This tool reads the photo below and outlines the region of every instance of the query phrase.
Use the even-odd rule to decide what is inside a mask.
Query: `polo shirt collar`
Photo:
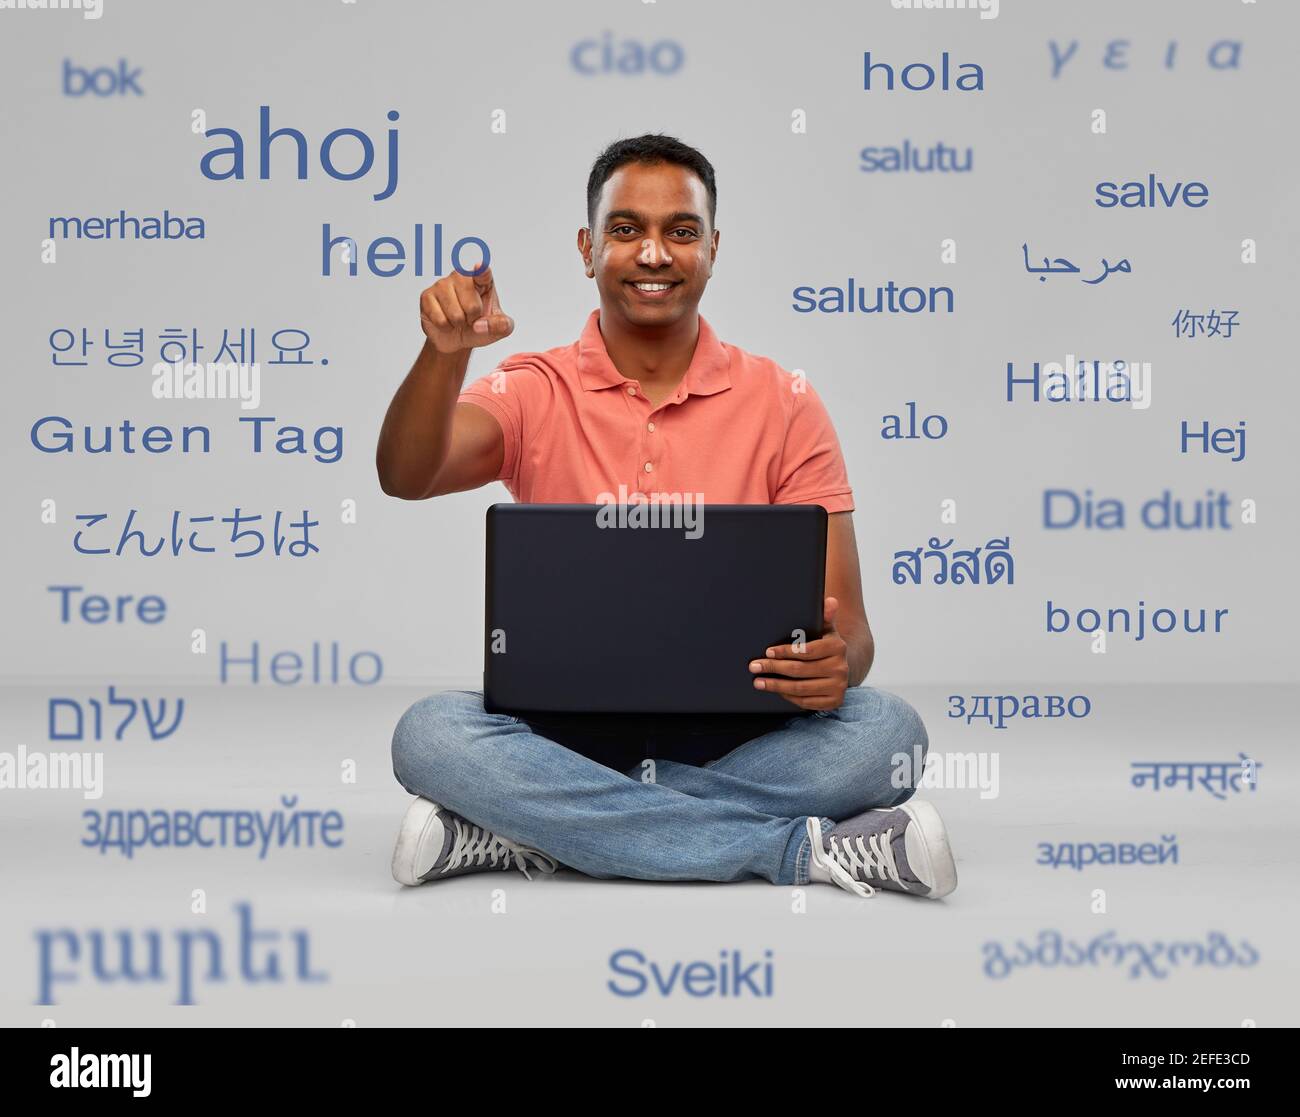
[[[709,395],[731,388],[729,371],[730,359],[725,349],[703,316],[698,316],[699,331],[696,348],[682,384],[687,395]],[[600,310],[596,309],[591,312],[578,343],[578,374],[583,387],[587,391],[636,383],[617,370],[609,356],[599,326]]]

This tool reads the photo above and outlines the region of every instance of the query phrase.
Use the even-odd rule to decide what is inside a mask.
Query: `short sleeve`
[[[457,402],[474,404],[493,416],[501,428],[504,446],[502,466],[496,479],[504,482],[513,490],[517,478],[522,428],[522,398],[524,393],[516,389],[520,386],[519,379],[522,370],[499,367],[480,378],[459,394]]]
[[[777,490],[773,500],[774,504],[821,504],[828,513],[854,511],[853,497],[840,444],[828,412],[813,388],[804,381],[800,391],[793,393],[795,399],[782,453]]]

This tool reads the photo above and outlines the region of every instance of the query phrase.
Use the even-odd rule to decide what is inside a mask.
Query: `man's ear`
[[[584,267],[587,275],[594,276],[594,266],[591,259],[593,250],[593,240],[589,226],[578,229],[577,240],[577,245],[584,262]]]

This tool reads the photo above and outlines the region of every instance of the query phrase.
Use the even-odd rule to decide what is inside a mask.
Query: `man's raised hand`
[[[488,345],[510,335],[514,328],[514,321],[502,312],[496,287],[490,268],[484,268],[479,272],[469,275],[453,272],[439,280],[421,294],[420,301],[421,325],[427,338],[439,352],[453,353]]]

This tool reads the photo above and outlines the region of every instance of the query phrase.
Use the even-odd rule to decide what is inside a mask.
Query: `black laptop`
[[[488,509],[486,527],[486,607],[484,703],[491,712],[591,714],[794,714],[797,709],[781,696],[756,690],[748,664],[769,646],[816,639],[822,632],[827,514],[821,505],[675,505],[666,501],[642,505],[497,504]]]

